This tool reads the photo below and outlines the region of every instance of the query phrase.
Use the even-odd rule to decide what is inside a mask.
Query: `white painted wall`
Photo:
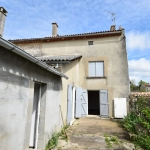
[[[39,127],[38,126],[39,131],[38,144],[37,149],[44,149],[46,144],[48,140],[51,136],[54,131],[59,131],[61,124],[59,107],[60,103],[61,78],[61,77],[47,71],[43,69],[38,66],[14,53],[0,47],[0,150],[23,150],[29,148],[30,131],[31,125],[32,108],[33,104],[34,86],[34,80],[43,83],[47,84],[43,84],[41,103],[41,107]]]

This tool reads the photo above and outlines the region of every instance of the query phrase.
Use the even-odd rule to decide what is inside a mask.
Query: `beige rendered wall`
[[[79,62],[80,60],[78,59],[76,60],[75,60],[68,64],[64,64],[62,67],[61,71],[70,78],[67,80],[63,78],[62,79],[62,87],[61,98],[62,96],[61,103],[61,107],[64,121],[66,124],[67,118],[67,85],[70,84],[75,85],[73,86],[78,87],[79,85]]]
[[[62,67],[62,72],[68,76],[70,78],[67,81],[63,79],[63,92],[62,94],[63,98],[61,104],[62,102],[63,115],[65,116],[66,105],[67,91],[67,84],[75,82],[74,83],[75,86],[79,86],[85,89],[90,90],[94,90],[107,89],[108,91],[110,108],[109,106],[109,113],[110,117],[113,116],[113,107],[112,103],[114,98],[118,98],[124,97],[128,98],[129,94],[129,86],[128,65],[127,61],[126,42],[123,34],[120,36],[104,37],[98,38],[84,39],[65,41],[51,42],[43,43],[39,44],[43,55],[74,54],[82,54],[82,57],[79,61],[78,59],[79,63],[78,65],[77,60],[72,62]],[[100,60],[104,61],[104,66],[105,78],[88,78],[87,80],[88,74],[88,69],[87,65],[89,60],[102,61]],[[88,45],[88,41],[93,41],[94,45]]]

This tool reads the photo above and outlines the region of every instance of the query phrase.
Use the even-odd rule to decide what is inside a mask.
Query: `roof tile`
[[[47,56],[35,57],[42,61],[72,61],[78,58],[82,57],[82,55],[79,55],[74,54],[70,55],[49,55]]]

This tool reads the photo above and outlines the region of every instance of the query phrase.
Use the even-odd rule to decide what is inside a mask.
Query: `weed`
[[[55,133],[52,135],[52,137],[48,142],[46,146],[45,150],[50,150],[56,147],[58,143],[59,134]]]
[[[64,126],[59,134],[60,138],[64,140],[68,141],[68,137],[66,131],[67,130],[69,126]]]
[[[54,148],[58,145],[58,141],[59,137],[62,139],[66,140],[67,141],[68,141],[68,137],[67,136],[66,131],[69,126],[64,126],[61,131],[62,132],[56,133],[54,133],[53,132],[52,137],[48,142],[46,146],[45,150],[50,150]],[[59,148],[60,150],[60,147]]]
[[[110,135],[104,134],[105,140],[106,143],[109,148],[113,147],[112,146],[112,144],[117,144],[118,146],[119,143],[118,138],[116,136],[112,136]]]

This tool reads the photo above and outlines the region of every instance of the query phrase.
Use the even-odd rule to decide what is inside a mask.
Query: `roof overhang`
[[[7,49],[8,50],[9,50],[23,57],[36,64],[48,71],[55,74],[65,78],[68,79],[68,77],[62,73],[56,70],[45,63],[36,58],[28,53],[27,53],[23,50],[12,43],[6,40],[1,37],[0,38],[0,46],[1,46]]]
[[[114,31],[110,31],[96,32],[89,33],[77,34],[68,35],[60,36],[51,37],[37,38],[26,39],[22,39],[8,40],[16,44],[31,43],[39,42],[38,43],[42,42],[40,43],[45,42],[54,42],[61,41],[76,40],[84,39],[95,38],[105,37],[114,36],[118,36],[122,34],[123,30],[118,30]]]
[[[45,56],[35,57],[42,61],[48,64],[65,64],[70,63],[70,62],[80,58],[83,56],[80,54],[74,54],[70,55],[49,55]]]
[[[43,61],[47,64],[69,64],[71,62],[69,61]]]

